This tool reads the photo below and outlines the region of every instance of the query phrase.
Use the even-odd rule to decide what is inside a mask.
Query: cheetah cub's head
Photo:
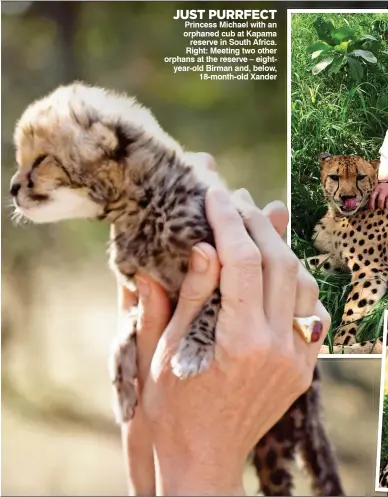
[[[149,110],[140,106],[134,99],[99,88],[87,86],[81,83],[76,83],[60,87],[44,98],[33,103],[26,109],[16,126],[14,137],[18,172],[12,177],[10,190],[17,213],[38,223],[51,222],[73,218],[102,218],[119,206],[125,186],[130,181],[135,182],[140,167],[147,167],[146,144],[162,142],[173,148],[177,145],[159,126]]]
[[[344,216],[349,216],[354,214],[368,203],[370,196],[377,183],[377,172],[380,162],[378,161],[367,161],[361,157],[356,155],[346,156],[332,156],[327,153],[322,153],[319,157],[321,168],[321,180],[325,197],[329,204],[334,210]]]

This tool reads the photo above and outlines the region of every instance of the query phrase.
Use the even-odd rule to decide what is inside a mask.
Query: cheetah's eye
[[[357,180],[360,181],[364,179],[365,177],[366,179],[366,175],[360,174],[358,175],[357,176]]]
[[[43,154],[41,155],[39,155],[34,161],[31,166],[31,170],[32,170],[38,167],[48,156],[49,155]]]
[[[329,179],[330,178],[335,181],[338,181],[339,180],[339,176],[337,175],[329,175]]]

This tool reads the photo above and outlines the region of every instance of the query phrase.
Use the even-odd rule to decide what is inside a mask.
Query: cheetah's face
[[[105,91],[76,83],[66,87],[61,87],[46,97],[31,104],[23,114],[16,127],[14,137],[18,169],[11,181],[11,192],[16,212],[38,223],[53,222],[64,219],[77,218],[97,218],[102,215],[107,204],[115,201],[119,197],[121,188],[123,169],[117,156],[123,152],[122,136],[117,121],[111,120],[112,125],[103,123],[98,115],[99,110],[107,108]]]
[[[333,209],[344,216],[349,216],[355,213],[367,204],[371,194],[377,183],[377,177],[376,172],[379,165],[379,161],[373,161],[369,162],[358,156],[333,156],[326,153],[320,155],[321,173],[321,179],[325,197]]]

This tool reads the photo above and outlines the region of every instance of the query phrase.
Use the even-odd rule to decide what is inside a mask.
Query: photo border
[[[317,8],[313,9],[287,9],[287,176],[287,207],[291,217],[291,154],[292,150],[291,145],[291,53],[291,42],[292,36],[291,18],[292,14],[305,13],[318,14],[325,13],[352,14],[377,13],[388,14],[388,8],[374,9],[322,9]],[[378,359],[380,360],[385,358],[385,353],[381,354],[318,354],[319,359]],[[287,243],[291,248],[291,223],[287,232]],[[385,311],[383,326],[383,331],[386,324],[387,314],[388,311]],[[383,351],[385,348],[385,342],[386,338],[383,332]]]
[[[385,377],[386,357],[386,353],[383,353],[381,363],[380,390],[379,407],[378,428],[377,453],[376,457],[375,482],[375,492],[381,492],[388,493],[388,488],[382,489],[384,488],[379,487],[380,467],[382,426],[383,414],[384,395]],[[387,342],[388,322],[388,310],[385,310],[384,314],[383,335],[383,350],[386,351]]]

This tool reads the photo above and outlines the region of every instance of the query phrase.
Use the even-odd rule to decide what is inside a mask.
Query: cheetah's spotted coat
[[[18,168],[12,187],[19,210],[34,221],[45,222],[74,217],[105,218],[111,225],[111,266],[126,285],[132,284],[134,275],[139,269],[151,275],[162,284],[175,305],[181,283],[187,268],[192,246],[201,241],[213,242],[212,233],[205,216],[204,199],[209,185],[219,182],[216,173],[193,167],[187,160],[180,146],[161,129],[149,111],[139,106],[133,99],[79,83],[58,89],[44,99],[34,103],[26,110],[17,126],[15,134]],[[314,488],[318,495],[343,495],[336,463],[320,417],[318,374],[315,370],[313,383],[309,390],[299,398],[284,416],[254,448],[254,461],[265,495],[291,495],[292,479],[289,467],[297,449],[301,449],[307,468],[312,476]],[[173,362],[174,373],[182,378],[204,371],[212,360],[217,316],[222,300],[218,290],[195,319]],[[112,358],[112,379],[115,386],[118,421],[127,421],[132,417],[136,403],[134,380],[136,376],[136,308],[132,317],[132,331],[118,339]]]

